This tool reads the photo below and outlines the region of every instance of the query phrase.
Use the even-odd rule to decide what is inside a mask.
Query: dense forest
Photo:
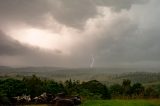
[[[160,85],[154,86],[145,86],[142,84],[137,82],[135,83],[131,83],[131,80],[127,79],[123,79],[122,83],[120,84],[106,85],[96,80],[93,80],[84,82],[77,80],[72,80],[70,79],[63,82],[57,82],[53,80],[45,80],[38,77],[34,75],[30,76],[32,77],[25,77],[21,80],[8,78],[6,79],[1,79],[0,82],[0,104],[6,104],[11,102],[11,98],[18,96],[26,95],[30,95],[31,99],[35,97],[40,95],[45,92],[50,94],[55,95],[59,93],[63,92],[67,95],[72,96],[72,95],[76,95],[80,96],[83,100],[88,99],[125,99],[152,98],[159,98],[160,96]]]

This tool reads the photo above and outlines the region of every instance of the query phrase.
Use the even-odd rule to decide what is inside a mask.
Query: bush
[[[0,91],[0,105],[4,105],[5,103],[5,105],[10,103],[8,98],[4,92],[2,91]]]
[[[85,89],[89,91],[89,92],[94,94],[95,95],[101,95],[101,98],[104,99],[109,99],[110,98],[110,94],[108,88],[104,85],[98,81],[94,80],[90,81],[82,83],[81,88],[81,89]]]

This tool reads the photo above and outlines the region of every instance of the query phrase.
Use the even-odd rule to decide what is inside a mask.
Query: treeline
[[[114,76],[113,80],[114,79],[117,80],[117,79],[121,80],[119,79],[129,79],[133,82],[131,83],[135,82],[148,83],[155,82],[159,82],[160,80],[160,73],[156,73],[146,72],[134,72],[130,73],[125,73]]]
[[[0,104],[8,103],[10,102],[10,98],[23,95],[30,95],[32,99],[33,98],[37,96],[38,96],[44,92],[54,94],[54,95],[58,93],[63,92],[68,95],[78,95],[82,97],[84,99],[110,99],[115,98],[124,99],[129,98],[127,99],[142,98],[159,98],[160,96],[160,86],[157,86],[157,88],[149,87],[145,87],[140,83],[136,83],[131,85],[131,81],[126,79],[127,80],[123,80],[122,84],[115,84],[108,87],[100,82],[96,80],[92,80],[87,82],[81,82],[77,80],[67,80],[64,82],[56,82],[53,80],[42,80],[38,77],[34,75],[31,77],[25,77],[21,80],[14,79],[10,79],[0,80]]]

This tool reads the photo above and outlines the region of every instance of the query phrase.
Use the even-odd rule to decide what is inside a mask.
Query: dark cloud
[[[58,50],[59,49],[47,51],[43,49],[37,48],[39,47],[34,47],[24,44],[21,43],[15,40],[9,36],[8,36],[1,31],[0,32],[0,64],[3,65],[7,65],[24,66],[52,66],[57,65],[57,67],[60,63],[64,63],[61,60],[62,56],[63,58],[62,51]]]
[[[74,31],[69,29],[71,27],[79,30],[73,33],[72,39],[75,39],[75,43],[71,49],[69,54],[65,54],[62,50],[57,49],[52,51],[39,49],[21,43],[4,34],[1,30],[0,34],[0,58],[7,62],[3,64],[14,65],[12,64],[39,66],[41,65],[46,66],[86,67],[89,67],[90,63],[90,59],[93,54],[95,61],[94,67],[103,66],[101,67],[113,66],[117,67],[122,65],[123,66],[140,66],[145,64],[147,66],[160,65],[160,41],[159,43],[160,35],[160,25],[158,21],[160,16],[159,0],[154,0],[150,1],[146,0],[53,0],[0,0],[0,16],[1,27],[8,26],[12,28],[19,25],[17,24],[12,25],[12,23],[24,23],[32,26],[33,27],[45,27],[46,23],[46,16],[55,19],[50,22],[54,21],[62,25],[71,32]],[[111,9],[111,16],[108,20],[106,16],[107,13],[103,13],[103,11],[98,11],[96,7],[106,7]],[[76,42],[77,35],[81,40]],[[54,27],[50,29],[48,30],[54,29]],[[83,30],[79,29],[83,27]],[[8,32],[5,29],[4,32]],[[1,65],[3,61],[0,61]],[[88,22],[90,22],[88,26]],[[16,63],[12,63],[16,61]]]
[[[30,48],[19,43],[18,41],[14,40],[10,37],[6,35],[1,31],[0,32],[0,55],[15,55],[27,53],[29,51],[30,51],[31,48]]]
[[[128,9],[134,4],[144,3],[144,2],[148,0],[145,0],[100,0],[54,0],[15,0],[1,0],[0,3],[0,16],[1,14],[0,20],[6,20],[3,22],[17,22],[15,21],[27,23],[33,25],[41,26],[46,24],[44,20],[46,20],[45,17],[46,14],[49,14],[60,23],[68,26],[78,28],[83,27],[85,23],[88,19],[96,16],[97,14],[97,6],[107,6],[113,8],[113,10],[119,11],[122,9]]]
[[[90,55],[94,55],[95,59],[95,65],[98,66],[114,67],[125,66],[123,67],[130,66],[134,67],[141,66],[149,67],[152,66],[157,66],[157,68],[160,64],[160,43],[159,41],[160,37],[159,32],[160,34],[160,28],[159,23],[156,23],[158,19],[156,19],[160,16],[160,12],[158,12],[159,8],[155,2],[150,3],[152,4],[147,4],[146,6],[137,8],[138,7],[133,7],[134,13],[136,13],[134,9],[139,10],[138,13],[140,12],[142,16],[138,16],[133,18],[131,18],[130,14],[128,15],[121,13],[119,13],[124,15],[120,15],[113,19],[110,25],[109,26],[104,26],[107,21],[100,22],[99,29],[103,29],[101,32],[95,34],[94,29],[92,35],[89,41],[83,42],[83,44],[78,49],[81,48],[80,51],[76,50],[79,52],[83,55],[81,51],[85,51],[85,56],[83,57],[88,58],[92,56]],[[133,11],[128,11],[132,14]],[[97,34],[100,36],[101,37],[97,37]],[[145,14],[144,11],[148,11]],[[149,13],[153,14],[151,15],[147,14]],[[90,48],[87,48],[89,44]],[[95,39],[93,41],[93,38],[97,38]],[[140,10],[143,9],[145,10]],[[154,11],[156,10],[157,12]]]
[[[131,5],[138,4],[142,4],[148,2],[148,0],[92,0],[96,2],[96,4],[103,6],[107,6],[112,8],[113,10],[120,11],[122,9],[129,9],[133,6]]]

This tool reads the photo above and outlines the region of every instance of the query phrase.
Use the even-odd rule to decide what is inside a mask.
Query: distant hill
[[[71,68],[53,67],[27,67],[15,68],[3,66],[0,66],[0,77],[3,78],[8,77],[17,78],[21,78],[24,76],[30,76],[34,74],[40,77],[49,79],[53,79],[59,81],[63,81],[71,78],[71,79],[83,81],[94,80],[98,80],[106,84],[121,83],[123,79],[130,79],[133,83],[136,82],[140,82],[145,84],[148,83],[152,83],[159,82],[160,80],[160,69],[148,68],[91,68]]]

